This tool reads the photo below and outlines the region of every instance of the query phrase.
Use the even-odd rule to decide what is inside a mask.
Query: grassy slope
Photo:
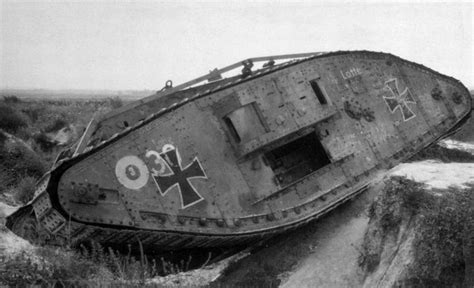
[[[27,194],[16,198],[22,202],[27,201],[34,188],[35,181],[45,172],[49,169],[60,150],[66,147],[58,147],[43,140],[48,132],[54,133],[60,128],[71,125],[77,132],[71,142],[77,141],[81,132],[93,116],[106,113],[111,110],[111,106],[114,102],[109,99],[104,99],[96,101],[88,100],[46,100],[42,101],[34,100],[22,100],[12,96],[0,99],[0,193],[9,193],[20,190],[20,194]]]

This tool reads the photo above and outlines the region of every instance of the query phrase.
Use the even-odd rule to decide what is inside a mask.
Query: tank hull
[[[470,116],[471,99],[468,91],[459,81],[389,54],[362,51],[327,53],[262,69],[240,78],[224,81],[194,95],[185,90],[173,94],[176,101],[161,109],[157,103],[142,103],[123,115],[132,125],[105,141],[91,145],[82,153],[60,160],[40,184],[35,198],[29,206],[22,209],[22,215],[34,215],[43,229],[73,244],[92,239],[103,244],[119,245],[139,239],[144,246],[157,246],[164,249],[229,246],[260,240],[299,226],[322,215],[363,191],[379,172],[394,166],[450,132]],[[143,121],[130,120],[149,112],[151,106],[156,111]],[[116,127],[110,124],[107,129],[99,130],[96,135],[110,135]],[[15,214],[9,218],[10,228],[15,222]]]

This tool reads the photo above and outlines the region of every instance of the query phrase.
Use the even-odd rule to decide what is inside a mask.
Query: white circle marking
[[[135,156],[129,155],[131,156],[126,156],[120,159],[117,163],[115,169],[115,173],[118,180],[121,184],[127,188],[137,190],[141,188],[147,184],[149,177],[149,172],[147,167],[145,163],[139,158]],[[134,179],[130,179],[127,175],[127,170],[131,167],[129,166],[133,166],[137,168],[139,173],[138,178]]]

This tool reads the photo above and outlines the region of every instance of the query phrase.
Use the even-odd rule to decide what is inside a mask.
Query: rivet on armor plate
[[[80,189],[75,190],[77,196],[83,196],[87,194],[87,188],[83,187],[78,188]]]
[[[205,218],[200,218],[199,221],[199,225],[202,226],[206,226],[207,224],[207,219]]]
[[[321,201],[325,201],[326,200],[326,196],[324,195],[319,198]]]
[[[252,161],[252,165],[251,166],[252,170],[259,170],[261,168],[261,164],[260,159],[257,158]]]
[[[276,121],[276,122],[278,125],[282,125],[285,121],[285,117],[282,115],[278,115]]]
[[[217,226],[222,227],[225,225],[225,221],[222,219],[218,219],[217,222]]]
[[[233,221],[235,226],[237,226],[237,227],[241,225],[242,223],[240,219],[236,218],[237,219],[233,219],[235,220]]]
[[[275,220],[275,216],[272,212],[271,214],[267,214],[266,217],[266,218],[268,221],[272,221]]]
[[[288,216],[288,211],[282,211],[282,215],[284,219],[285,218]]]
[[[433,88],[431,92],[431,96],[436,100],[441,100],[442,98],[442,92],[440,88],[438,87],[440,86],[437,86]]]
[[[301,212],[301,211],[300,207],[294,207],[294,210],[296,214],[300,214]]]
[[[452,93],[452,98],[454,103],[457,104],[462,104],[463,102],[463,98],[459,92],[456,91]]]
[[[257,217],[253,217],[252,219],[253,223],[257,224],[258,222],[259,224],[259,218]]]
[[[177,217],[178,222],[182,225],[186,224],[185,223],[185,218],[183,217]]]

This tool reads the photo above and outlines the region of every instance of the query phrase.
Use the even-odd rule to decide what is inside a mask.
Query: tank
[[[120,245],[139,240],[143,246],[164,249],[234,246],[261,240],[294,228],[319,217],[365,190],[379,172],[393,167],[439,139],[453,132],[470,116],[472,101],[468,90],[457,80],[390,54],[365,51],[327,52],[252,58],[236,63],[175,87],[168,81],[163,89],[155,94],[120,108],[99,119],[92,119],[77,146],[61,153],[52,168],[38,183],[34,199],[7,219],[7,226],[18,235],[34,241],[66,241],[73,246],[91,239],[106,245]],[[238,75],[223,77],[236,69]],[[255,68],[257,63],[264,63],[259,69]]]

